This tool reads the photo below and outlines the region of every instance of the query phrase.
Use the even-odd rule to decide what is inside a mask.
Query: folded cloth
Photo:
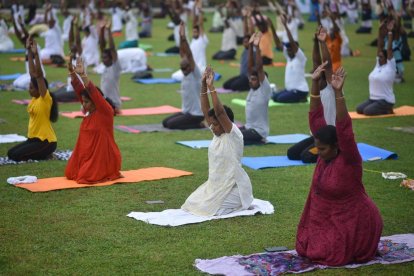
[[[25,176],[9,177],[6,182],[12,185],[19,184],[26,184],[33,183],[37,182],[37,178],[38,177],[34,176],[27,175]]]
[[[198,223],[211,220],[229,218],[239,216],[251,216],[257,213],[266,214],[274,214],[274,207],[270,202],[258,199],[254,199],[251,205],[248,210],[237,211],[229,214],[218,216],[210,216],[206,217],[198,216],[191,214],[181,209],[168,209],[161,212],[130,212],[127,216],[147,223],[152,224],[163,226],[181,226],[181,225]]]
[[[0,137],[0,144],[3,143],[7,143],[20,142],[25,141],[28,139],[24,136],[19,135],[17,134],[1,134]]]
[[[199,259],[194,260],[196,268],[205,273],[216,275],[278,275],[286,273],[301,273],[318,269],[324,269],[329,268],[329,266],[317,264],[304,257],[298,256],[295,250],[267,253],[259,253],[246,256],[236,255],[207,260]],[[382,237],[378,245],[378,254],[371,261],[364,263],[353,263],[340,267],[334,268],[345,268],[350,269],[379,263],[386,265],[414,261],[414,234],[401,234],[397,235]]]

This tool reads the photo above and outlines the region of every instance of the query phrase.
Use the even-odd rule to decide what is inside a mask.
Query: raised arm
[[[52,7],[50,3],[46,5],[46,7],[44,17],[44,24],[48,24],[47,25],[49,24],[49,14],[51,11]]]
[[[295,40],[294,40],[289,28],[287,25],[287,18],[286,16],[282,16],[282,20],[281,20],[283,25],[284,25],[288,38],[290,46],[290,49],[291,47],[293,54],[294,52],[295,56],[299,48],[298,47]]]
[[[249,43],[248,56],[248,72],[250,76],[254,70],[254,59],[253,42],[255,35],[256,34],[252,34],[250,37]]]
[[[71,78],[71,83],[77,96],[78,100],[82,103],[83,101],[81,95],[82,91],[85,89],[84,85],[80,80],[76,72],[75,73],[75,68],[73,68],[72,62],[69,62],[67,63],[69,75]]]
[[[113,63],[115,63],[118,59],[117,51],[115,46],[114,41],[111,30],[111,24],[107,24],[105,28],[106,28],[108,36],[109,46],[109,50],[110,48]]]
[[[388,37],[387,52],[387,60],[391,60],[393,57],[392,45],[393,41],[393,32],[392,32],[394,28],[394,20],[391,20],[391,21],[387,23],[387,28],[388,32],[387,33]]]
[[[22,33],[17,26],[18,23],[16,21],[14,16],[12,14],[11,18],[13,25],[15,33],[15,34],[19,40],[23,45],[26,45],[26,41],[29,35],[28,34],[23,25],[23,24],[20,23],[21,21],[21,17],[19,17],[19,26],[20,26],[22,31],[23,31],[23,35]]]
[[[190,48],[188,42],[186,38],[185,31],[185,27],[184,22],[181,22],[180,25],[179,33],[180,37],[180,54],[181,58],[185,58],[188,60],[191,71],[193,71],[196,65]]]
[[[322,53],[322,57],[323,61],[327,61],[328,62],[325,68],[324,72],[327,83],[331,83],[332,73],[332,65],[330,53],[326,43],[327,33],[326,29],[320,26],[319,30],[318,37],[317,35],[321,47]]]
[[[106,23],[104,26],[100,28],[99,37],[99,44],[101,55],[102,55],[106,47],[105,33],[106,25]]]
[[[256,32],[253,42],[253,46],[254,44],[256,52],[255,55],[256,71],[257,71],[260,83],[262,83],[263,82],[265,78],[265,74],[263,68],[263,62],[260,49],[259,46],[262,35],[262,34],[263,33],[259,32],[257,34]]]
[[[336,72],[332,76],[332,82],[331,84],[334,90],[336,101],[336,129],[338,142],[338,146],[342,154],[347,162],[353,164],[357,164],[361,162],[361,158],[356,144],[352,128],[352,121],[347,110],[345,99],[343,95],[343,87],[346,75],[343,67],[339,67]]]
[[[35,63],[34,67],[33,77],[35,77],[38,85],[38,90],[41,97],[45,97],[47,90],[46,84],[44,78],[40,60],[36,41],[33,38],[31,45],[32,58],[32,62],[33,62],[33,58],[35,59]]]
[[[69,50],[72,52],[73,47],[76,46],[75,42],[75,38],[74,34],[75,24],[76,16],[72,18],[70,28],[69,30],[68,41]],[[77,51],[79,50],[77,49],[76,49]]]
[[[208,93],[206,79],[207,79],[208,71],[210,67],[208,66],[205,70],[202,76],[201,83],[200,99],[201,103],[201,107],[204,117],[208,124],[209,126],[211,123],[210,118],[208,115],[208,113],[210,109],[210,105],[208,97]]]
[[[206,81],[212,100],[214,110],[215,114],[216,117],[223,129],[226,133],[230,133],[233,125],[231,121],[228,117],[226,112],[217,95],[217,93],[214,86],[214,71],[209,67],[207,67],[206,71],[208,70],[207,78]]]
[[[273,36],[273,39],[277,49],[280,50],[284,49],[283,48],[283,45],[280,40],[276,33],[276,32],[272,21],[268,16],[267,21]]]
[[[29,36],[26,41],[26,47],[28,54],[28,61],[29,73],[30,77],[34,77],[35,72],[34,59],[33,54],[31,50],[31,45],[32,47],[33,40],[31,36]]]

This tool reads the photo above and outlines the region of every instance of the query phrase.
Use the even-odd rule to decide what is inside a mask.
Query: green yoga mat
[[[137,46],[145,51],[152,50],[153,46],[149,44],[147,44],[139,43],[139,46]]]
[[[308,102],[292,103],[283,103],[275,102],[272,100],[270,100],[268,105],[269,107],[278,106],[296,105],[299,104],[309,104],[309,100],[308,98]],[[245,107],[246,105],[246,100],[242,99],[240,99],[234,98],[236,99],[232,99],[231,103],[237,105]]]

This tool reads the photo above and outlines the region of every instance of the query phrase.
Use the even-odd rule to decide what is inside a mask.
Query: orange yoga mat
[[[14,185],[17,187],[26,189],[32,192],[43,192],[57,190],[76,188],[90,187],[101,186],[106,186],[115,184],[120,183],[132,183],[146,181],[157,180],[169,178],[174,178],[184,176],[192,175],[192,173],[190,172],[164,167],[152,167],[148,168],[126,171],[122,171],[121,174],[125,177],[110,181],[94,184],[79,184],[72,180],[69,180],[64,177],[55,177],[42,179],[38,179],[38,182],[30,184],[20,184]]]
[[[162,105],[164,106],[152,107],[142,108],[126,109],[122,109],[120,114],[117,114],[117,116],[129,116],[148,115],[153,115],[164,114],[180,112],[182,110],[180,109],[172,106],[166,105]],[[75,111],[73,112],[60,112],[61,115],[68,118],[72,118],[71,119],[84,117],[84,114],[80,111]]]
[[[407,116],[414,115],[414,106],[401,106],[399,107],[394,109],[394,114],[381,115],[373,116],[368,116],[359,114],[355,112],[349,112],[350,117],[353,119],[358,119],[377,118],[391,117],[400,116]]]

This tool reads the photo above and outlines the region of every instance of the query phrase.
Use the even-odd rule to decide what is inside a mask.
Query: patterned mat
[[[43,160],[30,160],[17,162],[8,158],[9,157],[0,157],[0,166],[5,165],[23,164],[26,163],[35,163],[43,161],[54,160],[60,160],[65,161],[69,160],[70,157],[72,153],[72,150],[59,150],[57,151],[56,151],[51,155],[49,159]]]

